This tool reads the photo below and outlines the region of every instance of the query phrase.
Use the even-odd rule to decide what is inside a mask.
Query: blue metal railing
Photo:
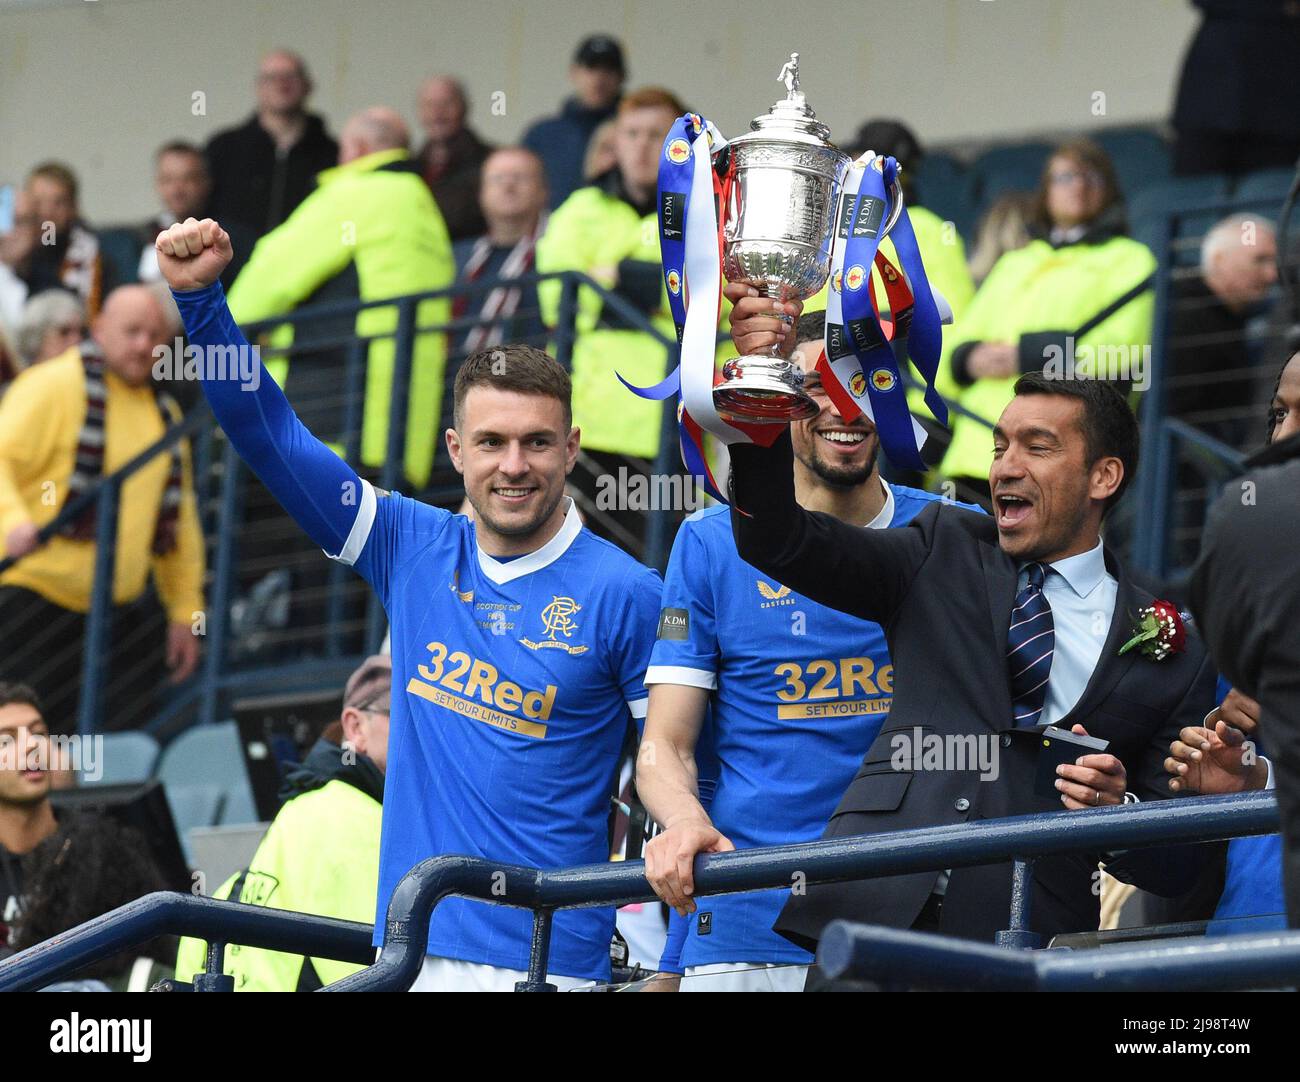
[[[1165,941],[1135,946],[1083,950],[1009,951],[970,941],[836,920],[826,927],[817,954],[818,963],[830,979],[871,980],[883,988],[967,991],[1223,991],[1300,986],[1300,930],[1204,940]]]
[[[230,943],[364,964],[374,958],[373,927],[365,924],[171,892],[155,892],[0,962],[0,991],[33,991],[78,971],[82,967],[166,935],[193,936],[223,946]]]
[[[1278,809],[1273,792],[1216,797],[1193,797],[1073,812],[1065,811],[701,856],[695,862],[696,897],[792,885],[796,873],[808,884],[838,882],[1074,853],[1181,844],[1273,832],[1278,826]],[[644,862],[609,863],[545,871],[463,856],[439,856],[420,863],[399,882],[390,900],[384,922],[383,949],[374,964],[326,988],[330,991],[388,991],[409,989],[423,963],[431,914],[441,899],[455,895],[534,911],[534,933],[528,978],[521,990],[544,991],[551,919],[555,910],[650,901],[655,898],[644,877]],[[314,917],[178,895],[151,895],[0,963],[0,991],[32,990],[68,976],[79,968],[165,932],[354,960],[360,945],[360,926]],[[1027,928],[1031,892],[1014,894],[1009,926]],[[1213,969],[1232,947],[1216,942],[1203,964]],[[309,927],[322,932],[309,949],[296,946]],[[339,924],[347,925],[337,944],[328,941]]]

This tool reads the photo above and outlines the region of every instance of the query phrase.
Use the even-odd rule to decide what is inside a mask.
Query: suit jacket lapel
[[[1006,718],[1009,726],[1012,713],[1009,679],[1005,664],[1005,654],[1011,614],[1016,593],[1017,573],[1016,564],[995,544],[981,544],[980,553],[986,588],[996,657],[1003,658],[1002,679],[993,682],[1000,691],[1003,704],[992,716]]]
[[[1055,725],[1067,730],[1081,718],[1087,716],[1104,700],[1132,664],[1140,651],[1134,650],[1122,656],[1117,652],[1131,634],[1133,615],[1142,604],[1136,588],[1108,548],[1105,553],[1107,569],[1117,580],[1118,586],[1114,611],[1102,653],[1083,693],[1073,709]]]

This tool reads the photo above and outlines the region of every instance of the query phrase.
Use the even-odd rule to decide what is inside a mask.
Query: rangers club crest
[[[540,616],[545,637],[539,641],[533,641],[525,637],[519,640],[524,645],[534,650],[545,649],[561,649],[572,655],[585,653],[589,647],[585,645],[572,646],[567,642],[579,628],[574,616],[584,607],[569,596],[553,596],[552,602],[542,609]]]

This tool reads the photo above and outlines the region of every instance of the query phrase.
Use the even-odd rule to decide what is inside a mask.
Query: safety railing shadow
[[[1029,931],[1032,902],[1031,861],[1046,856],[1199,842],[1274,832],[1279,824],[1275,794],[1264,792],[1212,797],[1189,797],[1073,812],[1064,811],[701,856],[695,862],[696,897],[806,884],[828,883],[1014,861],[1017,882],[1000,948],[984,948],[1007,960],[1039,944]],[[442,899],[454,895],[533,911],[533,927],[528,976],[516,990],[545,991],[552,917],[558,909],[621,905],[654,900],[641,861],[599,864],[547,871],[454,854],[430,858],[413,868],[396,886],[384,917],[381,952],[373,964],[323,989],[327,991],[396,991],[410,988],[423,964],[431,914]],[[73,974],[80,967],[166,933],[195,935],[215,945],[209,952],[207,978],[221,975],[222,945],[233,942],[358,961],[361,925],[176,894],[156,893],[0,962],[0,991],[33,990]],[[1199,946],[1201,964],[1213,970],[1234,954],[1234,942],[1216,941]],[[925,936],[935,958],[957,958],[968,944],[958,943],[949,951]],[[1002,970],[1029,980],[1024,963],[1006,960]],[[203,979],[196,988],[219,986],[224,982]],[[1300,971],[1287,970],[1287,980],[1300,978]],[[1253,937],[1241,941],[1257,950]]]

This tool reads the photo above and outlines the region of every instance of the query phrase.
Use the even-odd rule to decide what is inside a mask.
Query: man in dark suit
[[[799,593],[883,625],[895,664],[895,696],[889,717],[828,824],[824,837],[866,834],[1168,797],[1163,763],[1170,743],[1183,725],[1199,723],[1213,704],[1214,674],[1200,641],[1187,636],[1185,649],[1155,662],[1136,649],[1120,654],[1140,609],[1152,603],[1099,541],[1102,520],[1136,471],[1137,422],[1118,390],[1104,381],[1049,380],[1037,374],[1022,377],[994,432],[989,480],[996,514],[984,517],[945,503],[928,508],[905,529],[868,532],[799,508],[794,499],[788,434],[769,448],[738,444],[731,447],[733,527],[741,557]],[[1012,866],[1004,864],[812,887],[789,901],[774,927],[811,950],[825,925],[836,917],[988,940],[1008,922]],[[1118,855],[1080,854],[1037,861],[1030,928],[1046,936],[1098,927],[1097,866],[1104,859],[1113,875],[1162,894],[1191,885],[1175,868],[1196,861],[1150,851]],[[1048,724],[1105,739],[1110,747],[1058,769],[1058,800],[1034,795],[1040,729]],[[789,337],[766,298],[750,297],[744,284],[731,284],[733,339],[743,356]],[[998,750],[995,771],[945,761],[941,770],[898,751],[918,734],[974,738]]]
[[[1300,350],[1289,359],[1279,379],[1269,411],[1269,447],[1248,460],[1249,472],[1228,486],[1213,507],[1204,532],[1202,552],[1190,586],[1191,602],[1225,674],[1236,688],[1258,702],[1258,726],[1273,759],[1284,844],[1282,856],[1289,927],[1300,928],[1300,622],[1296,618],[1296,602],[1300,592],[1300,562],[1296,560],[1295,537],[1300,525]],[[1219,757],[1220,738],[1202,744],[1206,766]],[[1231,791],[1233,785],[1198,786],[1202,791]],[[1255,770],[1248,788],[1259,788],[1259,770]]]

